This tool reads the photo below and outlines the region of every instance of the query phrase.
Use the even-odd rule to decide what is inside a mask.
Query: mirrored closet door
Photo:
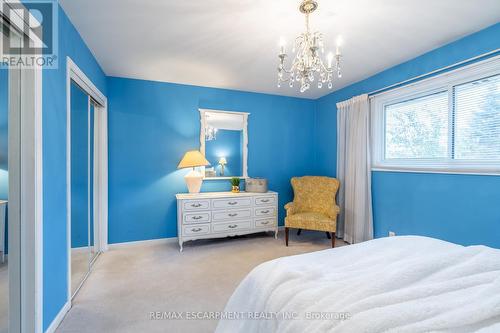
[[[96,175],[94,171],[96,167],[96,136],[95,126],[97,118],[98,104],[72,80],[71,85],[70,135],[71,153],[71,230],[71,295],[74,296],[88,275],[95,259],[99,253],[99,220],[96,213]]]
[[[20,224],[20,215],[18,210],[20,199],[19,179],[20,157],[20,77],[19,68],[8,68],[6,64],[0,62],[0,332],[7,332],[11,329],[18,327],[19,311],[12,311],[19,306],[20,296],[20,264],[19,260],[20,252]],[[6,24],[1,31],[13,42],[21,43],[21,36],[10,30]]]

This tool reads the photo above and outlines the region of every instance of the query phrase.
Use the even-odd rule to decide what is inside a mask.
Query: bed
[[[240,284],[230,298],[217,327],[217,332],[390,332],[500,332],[500,250],[482,246],[462,246],[431,238],[414,236],[382,238],[354,245],[299,255],[280,258],[262,264],[253,269]]]

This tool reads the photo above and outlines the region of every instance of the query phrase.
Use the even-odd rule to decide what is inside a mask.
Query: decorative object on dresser
[[[261,178],[247,178],[245,182],[245,191],[250,192],[260,193],[264,193],[268,191],[268,183],[267,179]]]
[[[177,194],[177,215],[178,237],[180,251],[182,251],[184,242],[192,240],[218,238],[269,231],[274,231],[276,239],[278,230],[277,215],[278,193],[270,191],[266,193],[254,193],[242,192],[238,193],[226,192],[210,192],[195,194]]]
[[[188,188],[189,193],[199,193],[202,184],[203,178],[203,174],[194,169],[195,167],[211,165],[200,152],[196,150],[186,152],[186,153],[178,165],[178,169],[192,167],[192,170],[184,177]]]
[[[237,177],[232,177],[230,181],[232,186],[232,190],[231,192],[235,193],[239,193],[240,191],[240,179]]]

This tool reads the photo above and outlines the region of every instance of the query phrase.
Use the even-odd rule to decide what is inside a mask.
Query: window
[[[500,74],[492,77],[486,78],[455,86],[453,96],[455,127],[454,158],[458,159],[473,160],[495,160],[500,161]]]
[[[372,100],[373,124],[373,150],[374,168],[410,170],[418,171],[500,173],[500,56],[437,76],[375,96]]]

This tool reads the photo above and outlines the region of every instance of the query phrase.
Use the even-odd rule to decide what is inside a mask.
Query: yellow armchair
[[[335,178],[316,176],[305,176],[303,177],[294,177],[291,181],[294,193],[294,198],[293,202],[287,203],[284,207],[286,211],[285,224],[285,240],[286,246],[288,246],[289,232],[289,228],[294,228],[299,229],[297,234],[300,235],[301,229],[321,231],[324,231],[332,241],[332,249],[335,244],[335,236],[337,217],[340,211],[335,201],[335,197],[341,183]]]

